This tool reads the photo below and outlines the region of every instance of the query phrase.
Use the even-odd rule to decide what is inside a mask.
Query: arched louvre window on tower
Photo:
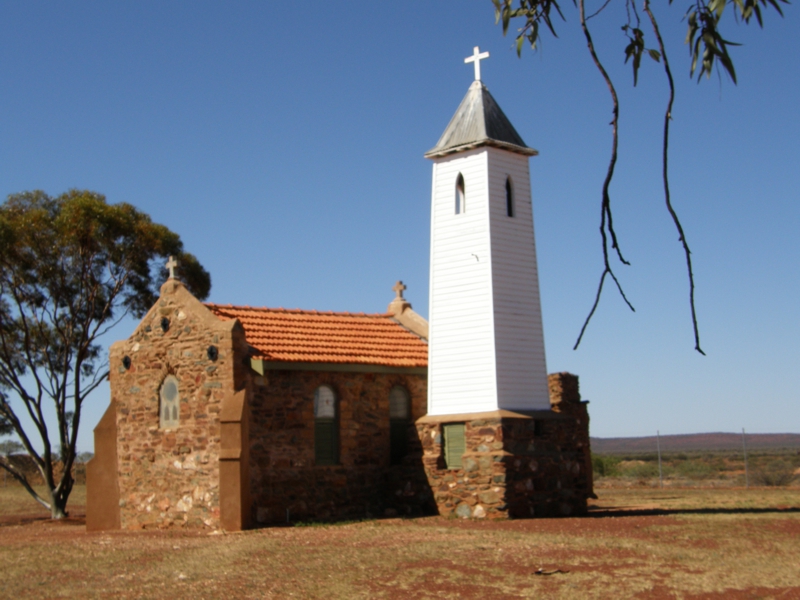
[[[506,197],[506,201],[507,217],[514,217],[514,208],[513,187],[510,176],[506,180],[505,187]]]
[[[465,212],[465,188],[464,179],[461,173],[459,173],[456,182],[455,205],[455,214],[460,214]]]

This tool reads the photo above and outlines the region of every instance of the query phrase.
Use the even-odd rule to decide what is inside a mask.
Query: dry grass
[[[49,514],[47,510],[36,502],[20,485],[10,483],[5,486],[0,486],[0,517],[16,515],[41,515],[45,516]],[[82,515],[86,500],[86,489],[84,485],[75,485],[69,500],[69,506],[79,506],[79,511]],[[35,491],[46,498],[45,486],[34,486]]]
[[[705,490],[602,489],[591,518],[484,522],[440,519],[386,520],[341,525],[266,529],[231,535],[213,535],[200,531],[86,533],[80,519],[57,524],[44,520],[29,522],[16,518],[27,511],[20,508],[18,491],[0,487],[0,513],[6,524],[0,527],[0,564],[4,565],[0,596],[14,598],[104,597],[127,598],[629,598],[800,598],[800,491],[795,489]],[[536,576],[537,569],[569,571]]]

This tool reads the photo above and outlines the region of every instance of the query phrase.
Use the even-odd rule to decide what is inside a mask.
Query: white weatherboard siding
[[[436,159],[433,166],[430,292],[430,332],[428,386],[428,411],[431,416],[508,409],[550,409],[549,402],[534,240],[528,160],[526,156],[490,147],[479,148]],[[465,207],[461,214],[455,215],[456,180],[460,172],[465,182]],[[505,182],[509,175],[512,181],[514,193],[514,217],[507,216]]]
[[[490,197],[489,213],[492,262],[492,279],[498,409],[550,410],[545,355],[535,247],[528,157],[496,148],[487,148]],[[513,217],[508,217],[506,199],[506,179],[511,178],[514,202]]]
[[[433,169],[430,295],[430,333],[428,383],[428,413],[434,415],[488,411],[497,408],[497,393],[494,346],[488,201],[487,155],[484,149],[476,149],[435,161]],[[459,173],[463,176],[465,185],[465,206],[461,214],[455,214],[456,183]]]

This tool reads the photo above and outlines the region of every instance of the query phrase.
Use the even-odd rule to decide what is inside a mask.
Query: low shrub
[[[658,478],[659,474],[658,464],[656,462],[634,461],[632,464],[624,465],[621,468],[623,477],[638,479],[647,479]],[[663,475],[667,475],[666,471]]]
[[[614,456],[598,455],[592,455],[592,464],[594,475],[598,477],[611,477],[618,476],[620,473],[619,465],[620,459]]]
[[[718,469],[714,469],[712,466],[704,462],[692,460],[688,460],[679,463],[676,468],[677,475],[680,477],[693,480],[698,480],[709,479],[717,473]]]
[[[753,480],[757,485],[770,486],[788,486],[795,478],[792,465],[782,460],[769,462],[765,467],[756,470],[753,476]]]

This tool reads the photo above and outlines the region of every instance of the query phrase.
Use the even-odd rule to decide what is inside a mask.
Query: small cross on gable
[[[392,289],[396,292],[396,299],[404,300],[403,299],[403,291],[407,289],[407,287],[401,282],[403,281],[398,281]]]
[[[166,266],[169,270],[169,279],[173,279],[174,277],[174,271],[175,267],[177,267],[179,263],[178,262],[173,256],[169,256],[169,260],[166,264]]]
[[[474,62],[475,81],[481,81],[480,66],[480,61],[489,57],[490,55],[488,51],[486,52],[480,53],[478,45],[473,48],[473,55],[464,59],[464,62],[467,63]]]

